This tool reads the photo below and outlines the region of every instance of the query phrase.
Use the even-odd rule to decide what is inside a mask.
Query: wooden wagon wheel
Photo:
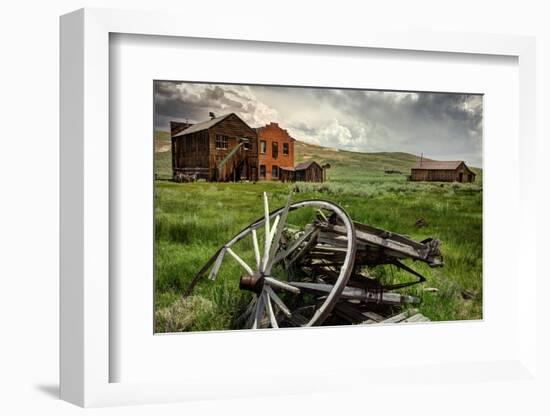
[[[189,294],[193,287],[207,272],[210,279],[215,279],[225,258],[231,257],[240,265],[244,272],[240,281],[240,289],[253,291],[255,295],[245,313],[246,327],[254,329],[265,327],[279,328],[281,322],[286,326],[312,326],[321,325],[332,311],[347,283],[353,270],[356,251],[355,228],[353,222],[344,209],[332,202],[324,200],[305,200],[291,204],[290,197],[285,207],[269,212],[268,197],[263,193],[264,217],[246,227],[218,250],[196,275],[186,293]],[[294,307],[293,297],[302,297],[307,294],[298,287],[299,282],[293,282],[288,273],[306,251],[315,245],[319,231],[314,221],[293,234],[293,238],[284,238],[287,231],[287,221],[289,213],[305,208],[314,209],[326,222],[328,217],[345,227],[345,257],[335,272],[331,288],[309,306],[309,312],[304,316],[301,312],[302,308]],[[235,244],[246,238],[251,238],[254,251],[255,264],[249,265],[236,251]],[[260,247],[259,230],[265,230],[262,247]],[[277,268],[280,274],[274,272]],[[285,303],[285,299],[292,304]]]

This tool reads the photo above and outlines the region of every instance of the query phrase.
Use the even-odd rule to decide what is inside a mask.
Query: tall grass
[[[160,332],[179,330],[191,331],[235,328],[235,318],[245,309],[251,295],[238,289],[238,282],[241,272],[238,265],[229,258],[225,262],[215,283],[206,279],[197,286],[193,293],[193,301],[180,301],[181,293],[204,263],[226,242],[241,229],[262,215],[261,195],[263,191],[269,192],[271,208],[283,206],[290,190],[295,190],[294,200],[317,198],[328,199],[343,206],[354,220],[394,231],[421,240],[430,236],[441,240],[446,267],[432,270],[424,264],[416,263],[411,265],[428,277],[428,282],[411,288],[406,292],[422,298],[421,312],[433,320],[478,319],[482,317],[482,191],[480,184],[452,184],[408,182],[403,175],[387,175],[365,170],[348,174],[347,169],[335,169],[330,175],[330,181],[322,184],[303,183],[285,184],[274,182],[213,184],[202,182],[185,184],[157,181],[155,191],[156,204],[155,233],[155,288],[156,330]],[[413,277],[385,266],[368,271],[386,281],[403,281]],[[252,249],[246,241],[240,249],[246,259],[252,260]],[[415,224],[419,218],[424,218],[425,226],[418,228]],[[436,287],[438,292],[424,292],[423,287]]]

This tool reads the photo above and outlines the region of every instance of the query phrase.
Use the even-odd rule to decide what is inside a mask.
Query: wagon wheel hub
[[[239,289],[243,290],[247,290],[257,294],[261,293],[263,289],[265,281],[263,274],[259,273],[255,273],[252,275],[245,275],[241,276],[239,283]]]

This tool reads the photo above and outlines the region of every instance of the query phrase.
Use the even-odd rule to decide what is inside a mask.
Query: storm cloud
[[[219,115],[235,112],[252,127],[258,127],[276,121],[295,138],[306,142],[353,151],[372,152],[405,152],[443,160],[464,160],[471,165],[482,167],[482,96],[477,94],[406,92],[291,87],[203,84],[167,81],[156,81],[154,95],[155,129],[169,130],[169,121],[186,121],[194,123],[207,120],[209,111]]]

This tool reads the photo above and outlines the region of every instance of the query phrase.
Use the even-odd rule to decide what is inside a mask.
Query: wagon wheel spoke
[[[263,320],[265,309],[265,296],[263,291],[259,296],[257,301],[256,306],[253,323],[252,325],[252,329],[258,329],[260,326],[262,318]]]
[[[255,273],[254,272],[250,266],[239,256],[229,247],[225,247],[226,251],[236,260],[247,273],[251,275]]]
[[[326,222],[328,222],[328,218],[327,217],[323,211],[322,209],[317,209],[316,211],[322,219]]]
[[[265,277],[265,283],[269,285],[273,288],[276,288],[288,291],[295,294],[299,294],[300,293],[300,289],[282,281],[275,279],[271,277]]]
[[[274,260],[278,250],[279,250],[279,244],[282,234],[287,222],[288,214],[290,209],[292,197],[292,192],[288,197],[287,202],[283,210],[279,216],[276,217],[279,219],[278,225],[275,232],[272,232],[273,236],[270,243],[271,245],[266,265],[265,272],[267,274],[269,274],[274,264]]]
[[[265,273],[268,266],[273,239],[276,231],[277,231],[277,227],[280,221],[280,215],[276,216],[272,225],[271,225],[269,234],[266,234],[265,238],[264,255],[262,259],[260,271]]]
[[[267,311],[270,322],[272,328],[277,328],[279,327],[274,313],[270,295],[266,292],[264,292],[264,295],[266,299]]]
[[[253,298],[249,303],[245,311],[238,317],[236,321],[240,323],[241,322],[243,322],[248,326],[252,324],[247,324],[247,322],[250,322],[252,313],[255,309],[256,302],[257,302],[256,298]]]
[[[265,234],[264,241],[264,255],[262,259],[262,264],[260,270],[262,272],[264,271],[267,261],[269,253],[270,247],[270,237],[271,233],[270,228],[270,217],[269,206],[266,192],[263,193],[264,217]]]
[[[216,278],[222,263],[225,255],[226,250],[225,248],[220,251],[220,252],[214,263],[214,264],[209,274],[208,278],[212,280],[215,280]]]
[[[265,288],[266,292],[272,301],[276,304],[280,311],[288,317],[292,316],[291,315],[291,311],[290,310],[281,299],[273,290],[270,286],[265,286]]]
[[[251,233],[253,242],[253,247],[255,256],[256,264],[257,269],[259,270],[261,261],[257,233],[255,229],[253,229]]]

